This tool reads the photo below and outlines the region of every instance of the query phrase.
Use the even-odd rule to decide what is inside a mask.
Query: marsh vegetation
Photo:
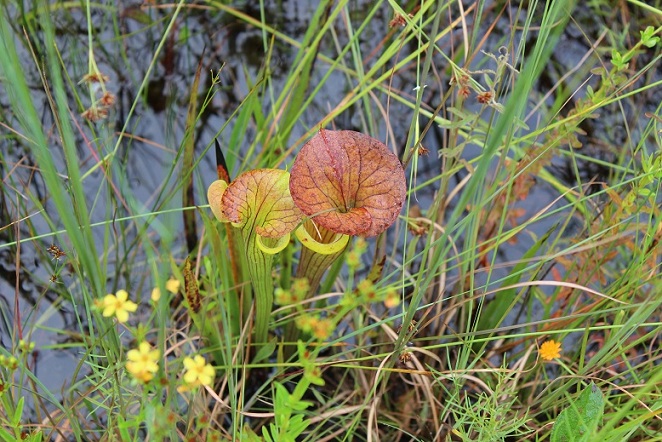
[[[0,309],[0,439],[4,441],[218,440],[247,441],[662,441],[662,246],[662,74],[662,3],[658,1],[322,1],[318,4],[296,1],[210,2],[3,2],[0,8]]]

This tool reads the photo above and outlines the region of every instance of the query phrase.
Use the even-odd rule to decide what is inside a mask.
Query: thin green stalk
[[[261,251],[256,244],[256,234],[250,233],[251,227],[245,228],[241,231],[244,241],[246,260],[253,290],[253,296],[255,308],[254,324],[255,336],[255,343],[260,346],[268,341],[269,324],[273,303],[273,294],[274,290],[272,276],[272,271],[273,255],[267,254]]]

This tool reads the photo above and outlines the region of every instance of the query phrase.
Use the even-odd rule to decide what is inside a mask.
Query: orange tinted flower
[[[106,107],[111,106],[116,102],[116,98],[114,94],[111,93],[106,91],[104,93],[99,101],[101,105],[106,106]]]
[[[323,340],[329,337],[333,331],[334,325],[332,321],[328,319],[320,319],[314,324],[313,329],[313,336],[319,340]]]
[[[544,360],[550,361],[556,358],[560,357],[561,347],[561,343],[553,340],[545,341],[540,347],[539,352],[540,357]]]
[[[479,103],[486,104],[490,103],[493,97],[493,94],[489,91],[487,91],[482,93],[477,96],[477,99]]]
[[[385,299],[384,300],[384,304],[386,308],[393,308],[399,305],[401,300],[399,294],[394,291],[389,291],[386,295]]]

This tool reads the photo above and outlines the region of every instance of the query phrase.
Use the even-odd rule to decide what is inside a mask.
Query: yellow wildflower
[[[132,349],[127,354],[126,370],[136,379],[143,382],[149,382],[158,370],[158,364],[157,362],[160,356],[160,350],[152,350],[152,348],[148,342],[141,342],[138,349]]]
[[[545,341],[540,347],[539,352],[540,357],[544,360],[550,361],[556,358],[560,357],[561,347],[561,343],[553,340]]]
[[[180,286],[180,284],[179,280],[172,278],[167,281],[166,282],[165,286],[168,291],[173,294],[177,294],[179,290]]]
[[[172,278],[165,282],[165,286],[166,290],[173,294],[177,294],[180,287],[180,282],[176,279]],[[151,300],[157,303],[161,296],[161,292],[159,288],[155,287],[151,293]]]
[[[128,293],[124,290],[118,290],[117,295],[107,294],[103,300],[103,317],[109,317],[115,315],[117,319],[120,323],[126,322],[128,320],[129,312],[135,312],[137,309],[137,304],[128,300]]]
[[[215,374],[215,370],[212,365],[206,362],[203,356],[197,355],[194,358],[186,357],[183,362],[186,372],[183,377],[185,385],[177,390],[182,391],[186,391],[201,386],[209,386],[212,384]]]

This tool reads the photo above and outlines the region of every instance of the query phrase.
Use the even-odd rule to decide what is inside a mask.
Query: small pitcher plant
[[[262,169],[245,172],[230,184],[224,179],[217,180],[208,188],[208,197],[212,211],[218,220],[232,225],[242,233],[246,262],[255,295],[255,340],[258,345],[267,342],[273,300],[274,286],[271,274],[273,257],[288,245],[292,231],[303,244],[296,276],[309,280],[309,294],[316,292],[327,268],[346,250],[351,235],[370,237],[383,233],[397,218],[405,201],[406,185],[403,167],[397,157],[382,142],[363,134],[352,131],[335,131],[323,129],[304,145],[295,160],[291,172],[273,169]],[[285,337],[296,337],[288,330]]]
[[[248,269],[255,296],[255,340],[257,344],[263,344],[267,342],[274,287],[271,274],[273,257],[289,244],[290,233],[301,222],[302,214],[292,200],[288,186],[289,173],[283,170],[271,169],[260,169],[246,172],[230,184],[222,180],[218,180],[212,183],[208,191],[208,198],[214,214],[219,221],[229,222],[241,232]]]

